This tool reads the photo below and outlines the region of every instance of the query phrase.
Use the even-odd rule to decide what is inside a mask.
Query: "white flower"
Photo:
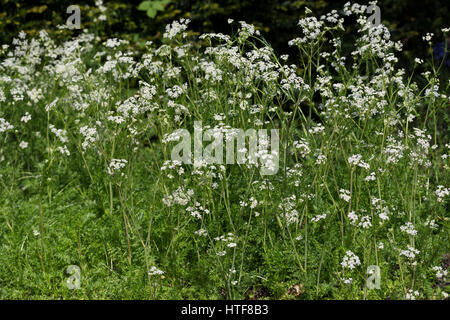
[[[65,155],[70,156],[70,152],[67,147],[67,146],[64,145],[63,147],[58,147],[58,151],[62,154]]]
[[[371,220],[370,216],[366,215],[367,216],[362,216],[360,222],[359,221],[358,226],[364,228],[362,229],[367,229],[372,226]]]
[[[67,131],[63,129],[58,129],[53,126],[55,125],[50,124],[49,127],[50,131],[58,137],[62,144],[63,143],[67,143],[68,141],[67,135]]]
[[[317,156],[316,163],[317,164],[322,164],[326,163],[326,161],[327,157],[324,155],[319,153]]]
[[[108,120],[113,122],[117,124],[120,124],[124,122],[126,120],[121,116],[108,116]]]
[[[178,187],[177,189],[170,194],[165,196],[162,201],[165,204],[169,207],[174,205],[175,204],[181,205],[183,206],[187,205],[194,193],[191,188],[186,191],[183,187]]]
[[[436,271],[436,278],[438,279],[442,279],[446,277],[447,275],[447,270],[445,270],[440,266],[436,266],[431,269],[435,271]]]
[[[19,145],[20,148],[22,149],[26,149],[28,146],[28,142],[22,141]]]
[[[438,185],[438,189],[435,192],[435,193],[437,197],[438,202],[443,202],[443,198],[449,195],[450,193],[450,189],[445,187],[441,185]]]
[[[423,35],[423,40],[426,41],[430,41],[434,35],[433,33],[427,33],[424,37]]]
[[[298,141],[294,141],[294,146],[300,153],[301,157],[305,157],[311,152],[308,142],[304,139],[302,138]]]
[[[92,128],[87,126],[84,126],[80,128],[80,132],[84,137],[85,139],[83,143],[82,144],[82,148],[85,150],[93,143],[97,140],[97,132],[96,128]]]
[[[400,253],[401,256],[405,256],[407,258],[411,260],[415,259],[416,255],[417,255],[421,252],[420,251],[411,246],[408,245],[406,250],[402,250]]]
[[[175,21],[170,24],[166,26],[166,31],[163,35],[164,38],[172,39],[179,34],[183,32],[187,29],[187,25],[190,23],[190,19],[185,19],[183,18],[179,20],[181,21]],[[187,36],[183,33],[183,37]]]
[[[121,42],[120,40],[116,38],[111,38],[113,39],[109,39],[103,44],[107,47],[112,48],[120,46]]]
[[[164,273],[163,271],[154,266],[152,266],[149,271],[148,273],[150,276],[155,275],[163,275]]]
[[[345,268],[353,269],[361,264],[359,257],[355,255],[352,251],[348,250],[341,263],[342,267]]]
[[[414,299],[420,295],[418,291],[408,290],[408,292],[406,294],[405,299],[408,300],[416,300]]]
[[[351,198],[350,195],[350,191],[344,189],[340,189],[339,192],[340,192],[339,197],[344,200],[344,201],[349,202]]]
[[[32,102],[37,103],[44,97],[42,94],[42,89],[41,89],[34,88],[26,92],[28,96]]]
[[[29,113],[30,112],[26,112],[24,116],[21,117],[21,122],[27,123],[27,122],[31,120],[32,117],[31,116]]]
[[[114,175],[115,172],[119,171],[123,168],[125,167],[128,162],[127,160],[123,159],[112,159],[107,169],[109,175]]]
[[[196,231],[193,233],[199,236],[207,236],[207,231],[204,229],[200,229]]]
[[[0,133],[4,132],[8,130],[10,130],[14,128],[14,126],[7,122],[4,118],[0,118]]]
[[[47,112],[51,111],[59,100],[59,98],[57,98],[50,103],[50,104],[45,107],[46,112]]]
[[[250,208],[253,209],[257,207],[258,203],[258,201],[253,197],[252,197],[249,199],[250,203]]]
[[[296,198],[295,194],[291,196],[283,199],[281,203],[277,207],[282,211],[287,224],[291,224],[298,223],[299,215],[298,211],[295,209],[296,203],[295,204]]]
[[[313,222],[317,222],[321,220],[326,218],[326,214],[321,214],[323,215],[317,215],[313,217],[312,217],[311,221]]]
[[[350,165],[353,165],[361,167],[365,169],[369,169],[370,167],[370,165],[360,159],[362,159],[362,156],[359,154],[355,154],[357,155],[353,155],[348,158],[348,161]]]
[[[417,233],[417,231],[414,226],[411,222],[407,222],[405,225],[401,226],[400,227],[401,231],[413,236],[415,236]]]
[[[358,220],[358,217],[354,211],[350,211],[347,216],[350,221],[351,224],[354,225],[355,225]]]
[[[375,172],[371,172],[368,176],[366,176],[364,180],[367,182],[371,181],[375,181],[376,179]]]
[[[341,279],[344,283],[345,284],[352,284],[353,280],[351,277],[349,278],[341,278]]]
[[[437,229],[439,226],[434,219],[431,219],[430,217],[425,221],[424,225],[430,227],[432,229]]]

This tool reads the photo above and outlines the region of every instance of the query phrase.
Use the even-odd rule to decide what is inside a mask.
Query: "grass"
[[[450,82],[440,61],[415,62],[417,74],[409,76],[395,66],[399,45],[389,41],[389,32],[383,25],[373,27],[358,19],[359,32],[351,43],[343,45],[344,15],[328,21],[310,16],[301,20],[301,36],[290,43],[299,49],[298,65],[292,65],[287,57],[278,57],[252,26],[239,22],[233,35],[204,35],[196,38],[189,30],[185,19],[168,26],[162,43],[148,43],[143,53],[130,52],[132,45],[111,39],[103,43],[88,33],[58,45],[44,31],[34,41],[21,34],[13,45],[0,51],[0,166],[0,299],[421,299],[444,299],[449,295],[446,283],[449,248],[448,218],[449,170],[448,112]],[[230,129],[279,129],[279,169],[277,174],[263,176],[258,165],[199,163],[195,166],[174,161],[170,156],[181,128],[194,131],[194,121],[202,121],[203,128],[230,135]],[[380,289],[366,287],[368,267],[380,267]],[[77,276],[66,271],[71,264],[80,268],[80,288],[72,291],[66,284]],[[348,8],[352,15],[364,17],[362,7]]]

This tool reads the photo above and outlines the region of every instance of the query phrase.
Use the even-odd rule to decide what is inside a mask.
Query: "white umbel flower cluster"
[[[370,167],[370,165],[362,160],[362,155],[358,154],[357,154],[349,157],[348,160],[349,164],[353,166],[358,166],[360,167],[368,170]]]
[[[440,280],[443,279],[445,279],[447,276],[448,272],[445,268],[445,270],[440,266],[435,266],[431,269],[436,272],[436,278]]]
[[[187,29],[188,24],[190,23],[190,19],[185,19],[183,18],[179,20],[181,21],[174,21],[173,23],[166,26],[166,31],[163,36],[168,39],[172,39],[178,35],[178,34],[183,33],[183,38],[185,38],[187,34],[183,32]]]
[[[163,275],[164,273],[163,271],[154,266],[152,266],[149,271],[148,273],[150,276],[157,275]]]
[[[296,205],[296,197],[297,196],[293,195],[291,196],[286,198],[282,200],[278,207],[283,213],[283,215],[286,220],[286,222],[289,226],[289,224],[298,223],[299,215],[298,211],[295,209]]]
[[[352,251],[348,250],[345,255],[342,262],[341,261],[341,266],[344,268],[348,268],[352,270],[361,264],[359,257],[355,255]]]
[[[401,226],[400,227],[401,231],[413,236],[417,235],[417,231],[414,226],[411,222],[407,222],[405,225]]]
[[[313,217],[312,217],[311,221],[313,222],[317,222],[321,220],[326,218],[326,214],[321,214],[323,215],[317,215]]]
[[[0,118],[0,133],[5,132],[8,130],[10,130],[14,128],[14,126],[12,125],[3,118]]]
[[[85,139],[82,145],[83,150],[84,150],[88,149],[90,145],[94,143],[97,139],[97,132],[96,128],[92,128],[87,126],[84,126],[80,128],[80,133],[83,135]]]
[[[450,194],[450,189],[445,187],[441,185],[438,185],[438,189],[435,192],[435,193],[437,197],[437,201],[439,202],[443,202],[443,199]]]
[[[408,291],[405,296],[405,299],[408,300],[414,300],[420,295],[418,291],[408,290]]]
[[[186,192],[183,187],[178,187],[177,189],[170,194],[164,197],[163,202],[163,203],[169,207],[174,206],[172,205],[176,204],[184,206],[187,205],[194,193],[192,189],[188,189]]]
[[[125,167],[128,162],[127,160],[123,159],[112,159],[107,169],[108,173],[108,174],[113,175],[118,171]],[[123,176],[123,173],[122,174]]]
[[[414,260],[416,257],[420,252],[419,250],[413,247],[408,245],[407,249],[406,250],[402,250],[400,253],[401,256],[404,256],[410,260]]]

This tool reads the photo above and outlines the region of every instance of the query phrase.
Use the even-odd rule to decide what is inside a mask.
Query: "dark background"
[[[86,28],[103,38],[117,37],[143,43],[147,40],[154,40],[160,38],[166,24],[181,17],[190,18],[192,22],[190,28],[197,32],[216,32],[229,33],[231,28],[227,21],[229,17],[236,21],[243,20],[256,26],[278,53],[292,53],[287,45],[289,40],[300,35],[297,25],[298,19],[304,16],[305,7],[310,8],[317,17],[334,9],[340,10],[347,1],[319,0],[314,1],[234,0],[173,0],[166,6],[164,11],[159,11],[155,18],[148,17],[145,11],[137,10],[141,0],[122,1],[114,0],[104,0],[104,6],[108,9],[105,13],[107,20],[98,22],[93,21],[101,14],[94,1],[73,0],[21,1],[0,0],[0,39],[2,44],[8,43],[22,30],[32,36],[44,28],[55,38],[66,38],[82,31],[80,30],[57,30],[56,26],[65,23],[69,15],[65,9],[71,5],[79,5],[81,9],[81,28]],[[441,28],[450,26],[450,0],[382,0],[377,2],[381,9],[381,21],[390,29],[393,40],[401,40],[404,45],[404,51],[400,58],[400,65],[407,67],[415,57],[427,58],[431,52],[422,39],[423,34],[434,32],[436,41],[443,41]],[[367,4],[367,1],[355,1],[361,4]]]

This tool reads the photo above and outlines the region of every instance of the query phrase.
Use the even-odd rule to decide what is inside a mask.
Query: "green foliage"
[[[9,46],[0,50],[0,298],[133,299],[403,299],[419,290],[418,298],[441,299],[448,295],[448,284],[435,269],[449,266],[449,218],[448,201],[449,173],[448,99],[450,83],[444,69],[429,59],[419,66],[410,61],[410,68],[421,75],[417,83],[397,65],[394,44],[359,24],[355,34],[332,23],[321,24],[317,33],[297,31],[282,37],[295,38],[290,49],[295,55],[289,59],[279,55],[259,33],[284,11],[284,23],[297,24],[289,8],[303,11],[306,1],[226,1],[219,3],[174,0],[155,16],[151,24],[136,4],[111,1],[88,12],[82,23],[90,32],[64,30],[38,34],[35,24]],[[194,121],[200,120],[206,126],[225,132],[231,128],[263,128],[280,130],[279,171],[275,176],[261,176],[259,168],[247,164],[195,166],[170,161],[174,143],[167,137],[181,127],[192,132]],[[232,30],[230,36],[214,34],[197,37],[196,30],[213,30],[213,22],[239,11],[266,7],[267,12],[248,11],[258,28],[240,22],[217,24]],[[195,31],[188,30],[186,19],[168,27],[170,31],[144,42],[148,34],[175,16],[191,17]],[[366,290],[367,266],[378,265],[381,270],[381,290]],[[81,267],[81,289],[69,290],[66,285],[68,264]],[[353,255],[359,258],[350,268],[344,261]],[[150,25],[146,31],[139,30],[140,20]],[[146,35],[134,37],[130,30],[138,30]],[[319,13],[326,1],[316,1]],[[124,30],[113,30],[123,22]]]
[[[160,0],[148,1],[148,0],[140,3],[139,7],[138,5],[138,10],[146,11],[147,15],[151,18],[155,18],[157,11],[163,11],[165,10],[165,6],[171,2],[171,0]]]
[[[296,31],[299,18],[304,16],[305,7],[309,7],[319,16],[333,10],[340,10],[347,0],[337,1],[321,0],[317,1],[291,0],[282,1],[260,0],[225,0],[221,1],[187,0],[124,1],[114,0],[104,2],[106,9],[106,21],[94,21],[101,13],[92,1],[78,1],[77,5],[81,6],[81,17],[82,29],[87,28],[96,32],[103,38],[115,37],[133,40],[159,38],[166,24],[181,17],[189,18],[193,21],[194,31],[202,33],[209,32],[219,32],[226,33],[230,31],[227,21],[230,17],[237,21],[241,20],[251,23],[257,27],[278,53],[288,53],[295,59],[296,52],[286,45]],[[404,45],[404,54],[399,57],[401,66],[409,68],[415,57],[424,56],[427,49],[420,38],[428,31],[440,36],[442,27],[446,21],[450,21],[450,9],[447,3],[436,1],[429,2],[412,0],[385,0],[379,2],[382,22],[391,30],[393,41],[401,40]],[[9,43],[22,29],[32,37],[42,29],[66,39],[79,31],[56,30],[56,26],[64,24],[67,17],[66,8],[74,3],[69,0],[51,0],[41,4],[25,1],[0,0],[0,39],[2,43]],[[151,24],[148,21],[148,16],[152,18]]]

